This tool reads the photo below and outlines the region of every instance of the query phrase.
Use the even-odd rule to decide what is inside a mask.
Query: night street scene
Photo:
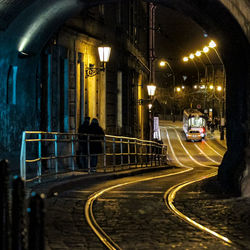
[[[0,228],[1,250],[75,250],[124,249],[128,250],[179,249],[218,249],[250,249],[250,31],[250,0],[0,0],[0,203],[1,223]]]

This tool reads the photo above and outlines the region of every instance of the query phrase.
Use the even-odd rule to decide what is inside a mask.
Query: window
[[[18,66],[14,66],[12,64],[9,68],[7,82],[7,104],[16,104],[16,84],[17,76]]]

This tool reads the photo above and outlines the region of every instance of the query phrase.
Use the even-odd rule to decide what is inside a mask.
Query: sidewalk
[[[226,131],[224,128],[224,140],[222,140],[220,139],[221,135],[220,131],[218,130],[214,130],[213,134],[209,129],[207,132],[207,138],[214,140],[215,140],[220,144],[226,149],[227,148],[226,143]]]
[[[128,169],[119,169],[114,172],[102,172],[90,173],[81,171],[77,171],[59,174],[57,175],[45,177],[41,180],[41,183],[35,182],[26,183],[27,193],[27,197],[32,192],[36,192],[41,194],[45,194],[46,197],[50,197],[59,193],[78,186],[84,181],[103,181],[107,180],[120,178],[137,175],[139,174],[157,171],[173,168],[172,166],[166,165],[161,166],[156,166],[140,167],[136,168],[132,166]]]

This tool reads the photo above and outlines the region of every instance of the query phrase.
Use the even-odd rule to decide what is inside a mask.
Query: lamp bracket
[[[85,73],[86,71],[86,78],[95,76],[101,72],[101,71],[105,71],[105,68],[103,64],[102,67],[93,67],[96,65],[92,64],[89,64],[89,67],[87,67]]]
[[[136,102],[140,105],[147,104],[152,102],[152,99],[140,99]]]

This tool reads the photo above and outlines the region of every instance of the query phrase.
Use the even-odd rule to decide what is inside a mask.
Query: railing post
[[[155,142],[154,150],[155,154],[154,152],[155,166],[156,167],[157,162],[156,164],[157,159],[158,149],[157,145]]]
[[[10,211],[9,207],[10,203],[9,196],[9,168],[8,164],[6,160],[2,160],[1,162],[0,160],[0,188],[1,192],[0,199],[0,220],[1,218],[0,227],[0,232],[1,242],[0,249],[6,250],[10,249],[10,235],[9,230],[10,224],[9,215]]]
[[[159,150],[159,159],[158,164],[159,162],[159,166],[161,166],[161,160],[163,149],[163,147],[161,143]]]
[[[137,169],[137,139],[135,139],[135,165]]]
[[[88,173],[90,173],[90,169],[91,171],[90,167],[91,168],[90,162],[91,164],[91,160],[90,156],[91,158],[90,151],[90,137],[91,136],[87,135],[87,150],[88,156],[87,155],[88,164]]]
[[[54,137],[55,141],[54,143],[55,157],[55,172],[58,173],[58,136],[59,135],[55,134],[55,139]]]
[[[72,169],[74,172],[75,168],[75,160],[74,162],[75,152],[74,139],[74,135],[72,135],[71,138],[71,142],[72,156]]]
[[[103,149],[104,148],[103,152],[104,156],[102,157],[104,157],[103,159],[104,163],[103,161],[104,167],[104,172],[106,172],[106,163],[107,165],[106,156],[106,136],[104,136],[104,145]]]
[[[141,140],[140,147],[140,155],[141,167],[143,167],[143,143]]]
[[[27,241],[25,213],[25,193],[24,184],[23,180],[19,177],[15,176],[13,181],[12,198],[12,238],[12,249],[27,249]]]
[[[26,180],[26,132],[24,131],[23,130],[22,137],[21,151],[20,158],[20,174],[23,179]]]
[[[153,164],[153,160],[152,157],[153,159],[152,155],[153,156],[152,152],[153,154],[152,149],[152,143],[150,140],[150,164],[152,168]]]
[[[29,215],[29,245],[28,249],[31,250],[37,249],[38,250],[43,250],[45,249],[44,238],[44,199],[43,195],[39,195],[34,192],[30,195],[32,196],[30,200],[30,205],[28,209]]]
[[[112,146],[113,150],[113,171],[115,171],[115,166],[116,162],[115,157],[115,139],[114,136],[112,140],[113,140]]]
[[[42,135],[40,132],[38,135],[39,142],[38,140],[38,159],[39,157],[38,166],[38,171],[37,175],[38,175],[40,181],[40,177],[42,176],[42,158],[41,160],[42,156]]]
[[[130,169],[131,160],[130,159],[130,141],[128,138],[128,165]]]
[[[121,137],[120,140],[120,150],[121,160],[120,158],[121,162],[121,166],[123,166],[123,141]]]

